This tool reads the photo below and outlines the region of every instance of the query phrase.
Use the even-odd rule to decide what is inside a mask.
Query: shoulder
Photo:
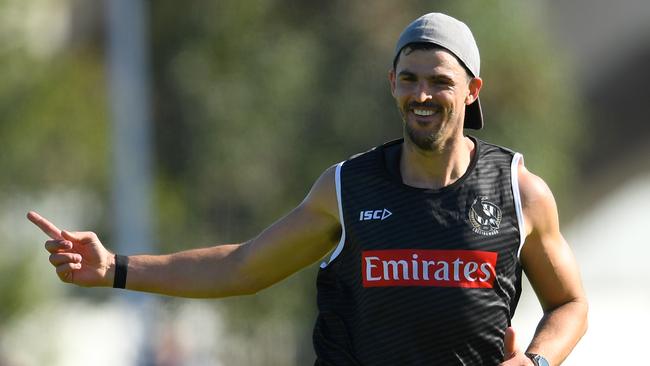
[[[483,140],[471,135],[467,135],[466,138],[468,138],[475,144],[476,148],[480,151],[481,155],[500,155],[507,159],[510,159],[517,153],[511,149],[504,146]]]
[[[301,203],[300,207],[304,209],[315,210],[329,215],[335,217],[337,221],[340,220],[339,213],[339,200],[337,192],[337,185],[345,171],[347,172],[346,178],[350,178],[350,172],[360,172],[364,175],[381,168],[380,160],[383,155],[384,150],[399,147],[403,140],[397,139],[372,148],[366,151],[357,154],[340,163],[335,164],[326,169],[315,182],[305,200]]]
[[[520,161],[517,171],[522,206],[527,234],[548,230],[552,231],[559,230],[556,202],[551,190],[543,179],[531,172],[524,166],[523,161]]]
[[[339,169],[340,163],[331,166],[322,173],[312,186],[310,191],[300,205],[301,208],[306,209],[331,216],[339,220],[338,209],[338,203],[336,181],[337,170]]]

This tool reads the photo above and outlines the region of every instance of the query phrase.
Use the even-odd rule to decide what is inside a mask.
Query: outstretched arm
[[[323,173],[303,202],[288,214],[265,230],[255,238],[244,243],[221,245],[205,248],[189,250],[167,255],[138,255],[129,257],[128,273],[126,287],[133,290],[185,297],[221,297],[254,293],[279,281],[323,257],[336,243],[341,230],[339,221],[334,179],[334,166]],[[62,281],[85,286],[113,286],[115,255],[105,248],[93,232],[64,232],[36,213],[30,212],[27,217],[50,237],[45,246],[50,254],[50,260]]]
[[[524,270],[539,300],[544,312],[531,343],[525,351],[542,355],[553,365],[559,365],[569,354],[586,331],[588,305],[581,281],[577,264],[570,248],[560,231],[556,203],[550,190],[544,181],[527,170],[524,166],[520,164],[519,173],[520,189],[527,237],[520,254],[520,260]],[[503,365],[523,365],[532,363],[520,363],[512,362]]]

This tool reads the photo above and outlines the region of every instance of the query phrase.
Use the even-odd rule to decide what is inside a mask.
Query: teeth
[[[413,110],[414,114],[415,114],[419,116],[429,116],[435,113],[433,112],[435,111],[430,110],[416,109]]]

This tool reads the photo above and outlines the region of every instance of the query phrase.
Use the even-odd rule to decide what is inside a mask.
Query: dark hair
[[[393,61],[393,70],[395,70],[398,61],[402,53],[407,55],[417,50],[443,50],[449,53],[455,57],[458,62],[463,68],[467,75],[469,81],[474,77],[470,70],[466,66],[454,53],[443,47],[436,44],[431,43],[427,42],[417,42],[415,43],[410,43],[404,46],[397,54],[397,55]]]

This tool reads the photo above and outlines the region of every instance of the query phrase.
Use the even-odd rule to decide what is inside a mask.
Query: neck
[[[400,167],[403,183],[416,188],[435,189],[441,188],[452,184],[464,175],[469,167],[472,157],[475,152],[475,145],[473,141],[466,137],[460,135],[457,137],[449,140],[431,150],[422,150],[405,137],[400,162]]]

